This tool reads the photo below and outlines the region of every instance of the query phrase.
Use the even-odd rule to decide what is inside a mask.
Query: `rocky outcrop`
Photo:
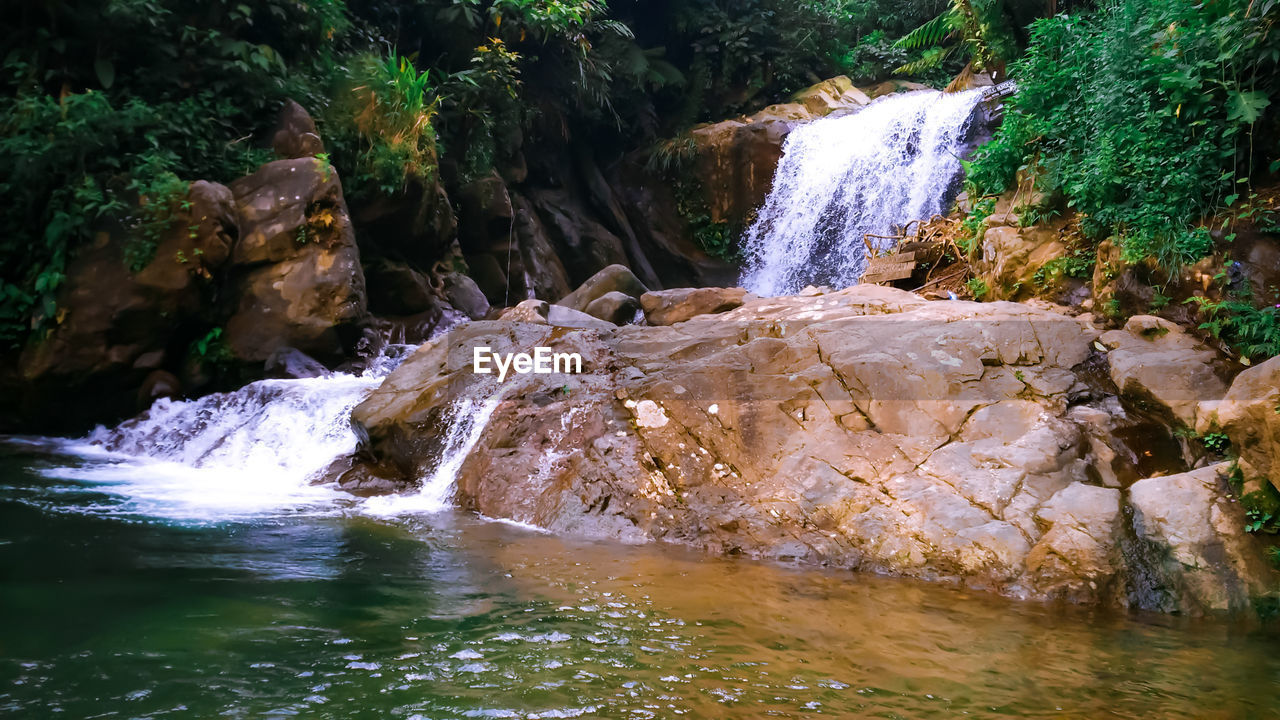
[[[1223,399],[1216,407],[1216,421],[1228,436],[1239,457],[1240,470],[1248,484],[1256,489],[1258,483],[1269,482],[1280,491],[1280,356],[1238,374]]]
[[[782,151],[783,140],[796,126],[833,113],[853,111],[871,102],[868,96],[854,86],[847,77],[839,76],[802,91],[789,103],[769,106],[750,116],[695,127],[688,133],[695,147],[694,174],[704,191],[712,222],[725,222],[735,228],[743,227],[768,194]]]
[[[58,303],[59,311],[51,330],[30,339],[19,360],[17,385],[5,393],[6,403],[18,406],[13,416],[22,418],[26,429],[77,429],[104,418],[123,417],[141,409],[136,403],[154,396],[139,390],[150,372],[179,365],[193,336],[193,327],[207,327],[215,322],[218,289],[215,278],[227,264],[239,235],[236,208],[231,191],[221,185],[200,181],[191,184],[185,202],[156,239],[151,258],[137,273],[128,268],[129,251],[150,240],[123,232],[101,233],[70,260]]]
[[[390,468],[408,483],[435,466],[458,399],[493,407],[486,429],[458,469],[458,501],[489,516],[510,518],[556,531],[636,541],[656,539],[691,544],[716,552],[789,559],[968,584],[1018,597],[1144,605],[1148,569],[1123,550],[1129,530],[1126,487],[1106,487],[1096,463],[1125,463],[1118,453],[1102,459],[1091,452],[1090,436],[1106,430],[1106,418],[1125,411],[1081,380],[1100,331],[1071,317],[1011,303],[929,302],[890,287],[858,286],[842,292],[747,301],[736,309],[661,327],[596,327],[577,330],[535,322],[480,322],[456,329],[412,354],[352,415],[368,438],[363,457],[386,478]],[[481,345],[496,353],[530,352],[536,345],[583,357],[582,374],[515,375],[502,382],[472,373],[473,351]],[[1267,580],[1264,569],[1250,567],[1250,582]]]
[[[652,325],[671,325],[701,315],[722,313],[740,307],[744,302],[748,294],[743,288],[681,288],[677,289],[644,293],[639,300],[647,322]]]
[[[1253,599],[1274,589],[1266,581],[1269,577],[1267,562],[1256,541],[1245,533],[1243,513],[1227,492],[1227,464],[1223,463],[1175,475],[1139,480],[1129,490],[1136,537],[1150,557],[1155,582],[1151,589],[1153,604],[1164,610],[1239,610],[1249,608]]]
[[[278,157],[285,159],[293,159],[318,156],[326,151],[314,121],[308,112],[292,99],[286,101],[280,112],[276,130],[272,136],[272,147]]]
[[[306,158],[271,162],[231,185],[240,219],[241,237],[231,259],[237,267],[236,293],[238,306],[226,324],[226,338],[232,352],[242,361],[262,363],[281,347],[293,347],[323,361],[338,361],[352,348],[367,317],[364,275],[337,173],[322,159]]]
[[[1104,333],[1099,340],[1109,349],[1107,356],[1111,378],[1120,391],[1131,400],[1151,405],[1182,427],[1193,430],[1197,424],[1197,411],[1201,403],[1220,400],[1228,388],[1218,374],[1219,355],[1202,344],[1176,324],[1158,317],[1141,315],[1130,318],[1123,329]]]
[[[983,235],[980,256],[973,261],[972,266],[976,274],[985,284],[989,294],[985,299],[1006,300],[1023,300],[1050,292],[1056,288],[1045,287],[1047,283],[1059,279],[1047,276],[1046,267],[1068,255],[1068,248],[1062,238],[1065,227],[1063,222],[1025,227],[1020,226],[1018,216],[1012,213],[999,213],[986,218],[987,229]]]

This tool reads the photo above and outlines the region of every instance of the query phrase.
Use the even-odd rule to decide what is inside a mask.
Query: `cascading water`
[[[440,512],[449,508],[458,471],[479,440],[493,413],[503,398],[503,385],[486,384],[472,389],[469,394],[460,396],[453,404],[450,413],[451,420],[439,461],[431,474],[424,479],[418,493],[370,498],[363,507],[366,512],[381,515],[393,515]]]
[[[867,241],[879,249],[885,241],[869,236],[890,235],[896,226],[943,211],[956,190],[964,152],[983,89],[951,94],[922,91],[884,97],[853,115],[821,119],[797,128],[787,137],[771,191],[755,223],[747,231],[744,242],[745,268],[741,285],[756,294],[771,296],[795,293],[807,285],[828,285],[839,289],[857,283],[867,268]]]

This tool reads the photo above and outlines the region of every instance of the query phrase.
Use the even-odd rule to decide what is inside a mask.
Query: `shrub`
[[[1035,21],[1030,46],[1011,74],[1019,81],[1019,93],[1008,102],[1006,121],[994,140],[980,150],[968,180],[980,194],[999,192],[1013,185],[1020,170],[1035,168],[1048,190],[1060,190],[1082,217],[1082,228],[1091,236],[1115,235],[1130,261],[1152,256],[1168,268],[1196,260],[1213,250],[1209,232],[1195,223],[1229,202],[1247,180],[1264,143],[1253,143],[1254,130],[1265,120],[1270,94],[1277,89],[1275,67],[1280,55],[1280,34],[1273,32],[1275,0],[1259,3],[1233,0],[1201,4],[1192,0],[1113,0],[1094,13]]]

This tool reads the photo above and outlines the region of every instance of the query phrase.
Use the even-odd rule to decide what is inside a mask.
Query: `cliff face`
[[[950,580],[1019,597],[1187,610],[1245,608],[1270,580],[1258,547],[1242,532],[1243,514],[1225,500],[1217,469],[1186,470],[1177,457],[1161,458],[1163,469],[1128,453],[1124,437],[1135,421],[1090,369],[1099,362],[1098,328],[1065,315],[1012,303],[927,302],[904,291],[864,285],[840,292],[748,301],[739,308],[663,327],[569,328],[529,322],[479,322],[455,330],[418,350],[352,415],[369,439],[348,479],[371,473],[410,484],[438,461],[455,400],[499,393],[500,402],[457,474],[458,501],[482,513],[565,532],[635,541],[660,540],[692,544],[716,552],[798,560],[929,579]],[[515,375],[502,382],[471,372],[474,348],[530,353],[536,345],[583,356],[583,374]]]

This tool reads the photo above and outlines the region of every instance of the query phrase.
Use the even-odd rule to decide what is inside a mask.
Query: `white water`
[[[191,401],[160,400],[146,413],[109,430],[102,427],[83,440],[67,442],[60,449],[86,460],[76,465],[43,470],[47,477],[76,481],[88,489],[117,498],[92,509],[105,514],[138,515],[183,522],[203,523],[274,514],[335,511],[342,496],[334,487],[312,485],[310,479],[338,457],[355,451],[358,440],[349,423],[350,411],[382,382],[378,376],[335,375],[321,378],[258,381],[232,393],[217,394]]]
[[[504,397],[501,384],[480,391],[478,400],[475,392],[481,388],[473,388],[473,394],[459,397],[451,409],[452,419],[439,462],[433,472],[423,480],[419,493],[373,497],[366,501],[363,509],[372,514],[388,516],[440,512],[450,508],[457,474],[462,465],[479,440],[493,413]]]
[[[338,490],[333,484],[313,485],[314,479],[336,459],[355,452],[359,441],[350,423],[351,410],[376,389],[397,364],[395,355],[377,358],[362,376],[338,374],[310,379],[259,381],[236,391],[189,401],[160,400],[147,412],[112,429],[100,428],[85,439],[57,442],[57,449],[82,460],[72,465],[44,468],[44,476],[73,483],[49,489],[68,502],[43,502],[48,508],[199,524],[295,514],[325,514],[352,511],[385,516],[439,512],[450,508],[456,474],[478,440],[502,397],[497,385],[478,387],[455,403],[440,459],[417,493],[360,500]],[[87,505],[81,496],[88,491],[108,498]]]
[[[787,137],[769,196],[744,240],[745,267],[741,285],[758,295],[773,296],[796,293],[807,285],[828,285],[839,289],[858,283],[867,266],[866,239],[879,249],[886,242],[865,235],[892,235],[895,228],[913,220],[925,220],[942,211],[962,169],[960,156],[982,89],[952,94],[924,91],[888,96],[852,115],[820,119],[797,128]]]

